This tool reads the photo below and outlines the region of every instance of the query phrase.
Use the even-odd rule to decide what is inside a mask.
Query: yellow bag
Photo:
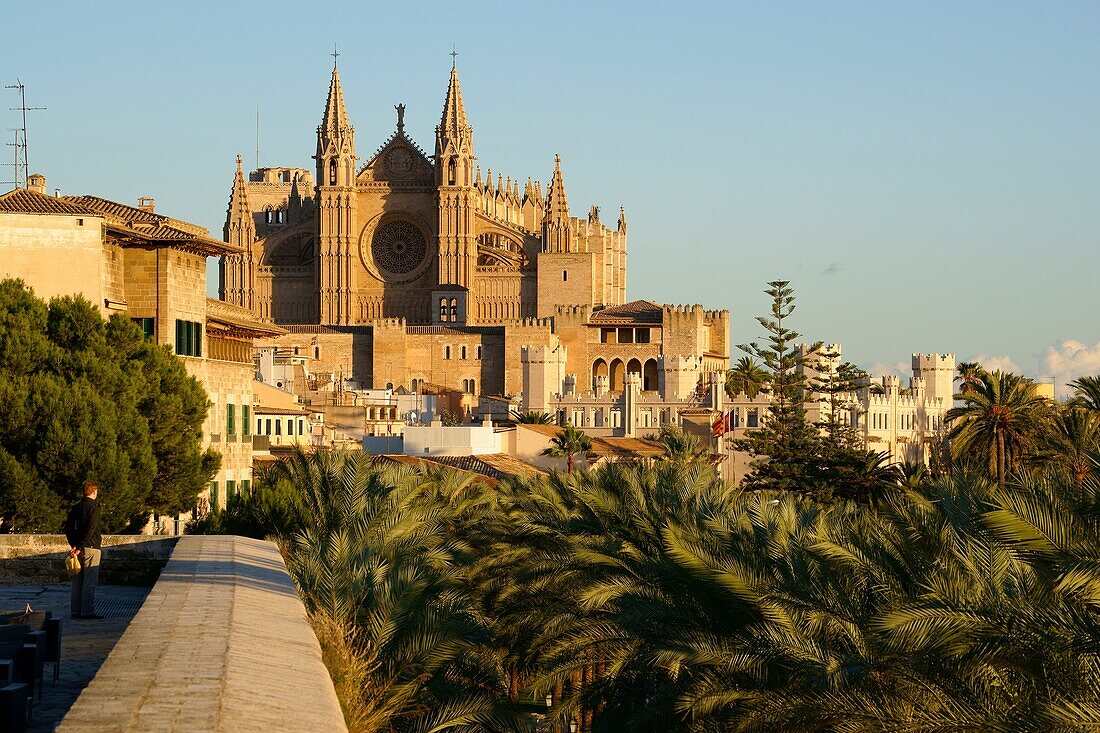
[[[70,554],[66,559],[66,571],[68,576],[71,577],[76,575],[81,572],[81,563],[78,556]]]

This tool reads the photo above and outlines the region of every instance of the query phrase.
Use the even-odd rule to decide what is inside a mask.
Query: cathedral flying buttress
[[[245,176],[238,160],[225,227],[225,239],[241,246],[243,254],[225,258],[222,264],[222,298],[251,310],[262,320],[288,325],[351,326],[372,324],[385,319],[402,319],[411,326],[450,323],[466,327],[495,326],[551,316],[560,305],[586,305],[594,309],[623,304],[626,293],[626,223],[623,215],[612,228],[603,224],[595,206],[584,219],[570,216],[560,158],[544,195],[542,182],[528,178],[521,188],[519,180],[481,168],[474,153],[474,134],[465,109],[457,69],[452,66],[432,155],[425,152],[405,131],[405,104],[396,105],[396,129],[365,163],[357,157],[355,130],[347,114],[339,69],[333,68],[321,123],[318,127],[313,168],[259,168]]]

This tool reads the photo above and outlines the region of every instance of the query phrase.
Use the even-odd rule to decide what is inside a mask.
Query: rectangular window
[[[646,328],[637,328],[635,331],[635,343],[644,344],[650,343],[650,329]]]
[[[265,422],[265,429],[264,434],[268,435],[272,435],[272,422],[269,417]]]
[[[227,436],[235,435],[236,430],[235,419],[235,405],[231,404],[227,404],[226,409],[226,432]]]
[[[232,480],[228,480],[225,482],[226,488],[226,496],[227,502],[231,499],[236,495],[236,482]]]
[[[617,343],[616,334],[616,328],[601,328],[601,343]]]
[[[250,480],[241,480],[240,485],[241,493],[246,496],[251,494]]]
[[[155,338],[155,318],[133,318],[132,321],[141,328],[145,338],[150,339]]]
[[[288,419],[287,424],[287,436],[294,436],[294,419]]]
[[[759,415],[758,408],[752,408],[747,410],[746,421],[746,427],[751,428],[759,427]]]
[[[197,357],[201,357],[202,327],[201,323],[176,319],[176,353],[180,355]]]
[[[251,432],[251,405],[242,405],[242,435],[246,437],[250,436]]]
[[[303,436],[304,432],[304,422],[301,418],[298,421],[298,434]]]
[[[275,435],[280,437],[281,433],[281,421],[277,419],[276,419],[274,424],[275,426]]]
[[[210,485],[209,494],[209,506],[210,510],[217,510],[219,505],[218,502],[219,497],[218,494],[218,484],[216,481],[212,481]]]
[[[256,434],[261,435],[263,434],[262,429],[262,420],[258,419],[257,420]]]

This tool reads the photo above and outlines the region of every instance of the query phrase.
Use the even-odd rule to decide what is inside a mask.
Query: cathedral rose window
[[[397,220],[385,223],[376,230],[372,239],[371,252],[375,265],[384,272],[399,275],[411,273],[419,267],[424,260],[427,253],[427,242],[421,230],[410,222]]]

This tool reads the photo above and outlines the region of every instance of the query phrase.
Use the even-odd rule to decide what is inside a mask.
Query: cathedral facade
[[[626,290],[626,221],[622,210],[613,228],[602,223],[594,206],[586,219],[571,218],[559,159],[544,197],[542,184],[529,178],[523,184],[476,165],[473,130],[467,119],[456,69],[452,68],[433,156],[427,154],[404,132],[404,105],[397,105],[397,129],[365,163],[360,166],[354,130],[346,111],[339,70],[333,69],[324,115],[317,132],[314,173],[303,169],[262,169],[245,178],[238,165],[225,228],[226,240],[245,251],[223,262],[223,298],[275,323],[350,326],[399,317],[409,324],[497,325],[522,319],[552,316],[557,305],[622,305]]]
[[[316,132],[315,168],[262,168],[245,176],[239,157],[223,234],[241,253],[222,258],[222,298],[290,331],[277,345],[312,355],[320,365],[368,387],[416,389],[429,383],[471,395],[519,395],[524,388],[524,346],[555,350],[564,359],[556,382],[562,390],[567,370],[581,387],[603,376],[613,390],[633,368],[650,391],[657,391],[664,354],[695,357],[702,370],[728,365],[728,312],[691,307],[663,307],[646,301],[626,302],[627,221],[622,207],[613,225],[604,224],[595,205],[584,218],[570,215],[561,162],[556,155],[550,183],[515,179],[479,167],[456,68],[452,66],[432,155],[427,154],[405,132],[403,104],[396,107],[396,130],[363,165],[357,153],[355,130],[347,114],[339,69],[332,70],[324,114]],[[645,312],[645,323],[634,323],[632,314]]]

